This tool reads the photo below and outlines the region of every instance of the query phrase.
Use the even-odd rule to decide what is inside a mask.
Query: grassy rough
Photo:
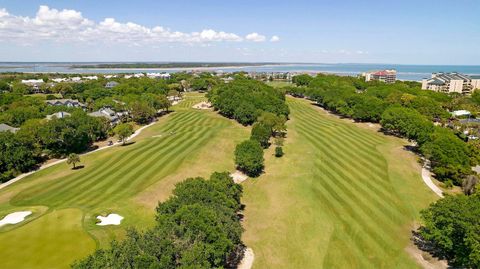
[[[418,217],[418,211],[436,198],[422,182],[419,167],[414,156],[403,150],[405,141],[387,136],[327,114],[305,100],[288,98],[291,111],[291,119],[288,124],[288,137],[284,145],[285,157],[275,159],[272,147],[266,155],[266,173],[257,180],[246,182],[243,201],[246,205],[244,242],[255,251],[254,268],[417,268],[416,263],[403,251],[408,243],[412,224]]]

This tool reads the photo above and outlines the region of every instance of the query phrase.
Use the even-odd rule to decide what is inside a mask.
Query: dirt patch
[[[233,173],[230,174],[230,175],[235,183],[239,184],[248,179],[248,176],[243,173],[242,172],[237,170]]]
[[[255,257],[254,256],[253,250],[250,248],[246,248],[244,252],[244,256],[242,260],[238,266],[237,269],[249,269],[252,267],[254,260]]]
[[[193,106],[191,106],[195,109],[211,109],[212,107],[211,103],[205,101],[201,101],[203,102],[198,103]]]
[[[411,244],[405,248],[405,250],[422,268],[427,269],[445,269],[449,268],[448,264],[447,262],[443,260],[439,260],[439,259],[432,256],[430,254],[419,249],[418,249],[415,245]]]

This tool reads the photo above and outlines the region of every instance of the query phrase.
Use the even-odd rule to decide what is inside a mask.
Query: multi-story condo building
[[[365,78],[365,81],[372,81],[370,80],[381,81],[387,83],[395,83],[396,79],[396,74],[397,74],[396,70],[391,69],[393,70],[383,70],[367,72],[363,74]]]
[[[459,73],[454,72],[452,73],[433,73],[430,79],[422,79],[422,89],[435,91],[439,92],[450,93],[456,93],[469,94],[476,89],[480,89],[480,76],[470,76]]]

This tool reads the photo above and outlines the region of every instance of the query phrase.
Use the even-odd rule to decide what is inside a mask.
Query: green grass
[[[436,198],[423,183],[415,156],[403,150],[404,141],[381,134],[364,125],[352,123],[327,114],[305,100],[287,98],[291,111],[291,119],[288,124],[288,136],[284,147],[285,157],[274,159],[272,147],[266,154],[266,173],[256,180],[245,183],[244,201],[246,205],[244,242],[254,250],[255,258],[254,268],[414,268],[418,267],[403,249],[409,244],[410,231],[420,209]]]
[[[266,84],[276,88],[288,86],[295,86],[295,84],[290,83],[292,82],[284,81],[270,81],[266,82]]]
[[[154,209],[158,202],[167,198],[170,194],[174,184],[188,177],[199,176],[207,176],[214,171],[234,171],[233,152],[235,144],[248,136],[248,129],[211,111],[202,111],[185,107],[174,107],[176,111],[164,117],[156,124],[146,129],[135,139],[135,143],[125,146],[116,147],[81,157],[84,169],[72,170],[64,163],[41,171],[18,182],[0,191],[0,215],[27,208],[42,208],[30,218],[34,221],[15,226],[6,226],[0,229],[0,238],[10,238],[8,248],[2,239],[0,255],[5,264],[18,265],[23,264],[26,259],[39,262],[28,264],[28,268],[44,268],[57,266],[56,258],[47,256],[46,252],[36,251],[46,245],[46,251],[51,248],[56,249],[63,262],[58,267],[63,267],[92,250],[90,243],[94,242],[93,246],[105,246],[113,238],[121,238],[125,232],[125,227],[132,226],[144,229],[154,224]],[[121,226],[100,227],[95,225],[95,217],[99,214],[105,214],[115,212],[125,217]],[[75,220],[63,223],[65,217],[57,217],[63,212],[74,209]],[[195,102],[204,98],[198,95],[188,95],[186,102]],[[77,245],[76,237],[80,243],[81,251],[76,252],[70,250]],[[12,239],[16,238],[32,238],[28,243]],[[34,236],[35,232],[50,231],[43,236]],[[61,225],[58,231],[52,227]]]

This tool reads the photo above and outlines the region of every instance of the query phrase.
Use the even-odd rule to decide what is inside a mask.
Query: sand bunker
[[[252,267],[254,260],[254,254],[252,249],[250,248],[246,248],[244,252],[244,256],[242,260],[238,266],[237,269],[249,269]]]
[[[105,217],[101,216],[97,216],[97,219],[101,221],[100,222],[96,224],[100,226],[111,225],[120,225],[120,224],[124,217],[121,216],[117,214],[109,214],[109,215]]]
[[[233,179],[234,182],[238,184],[244,181],[249,177],[243,173],[242,172],[237,170],[236,172],[230,174],[230,175]]]
[[[0,221],[0,227],[4,225],[11,224],[16,224],[22,222],[28,216],[32,214],[32,212],[30,211],[18,211],[20,212],[16,212],[9,214],[6,216],[1,220]]]
[[[210,109],[212,107],[211,103],[203,101],[204,102],[201,102],[197,104],[194,105],[193,108],[198,109]]]

